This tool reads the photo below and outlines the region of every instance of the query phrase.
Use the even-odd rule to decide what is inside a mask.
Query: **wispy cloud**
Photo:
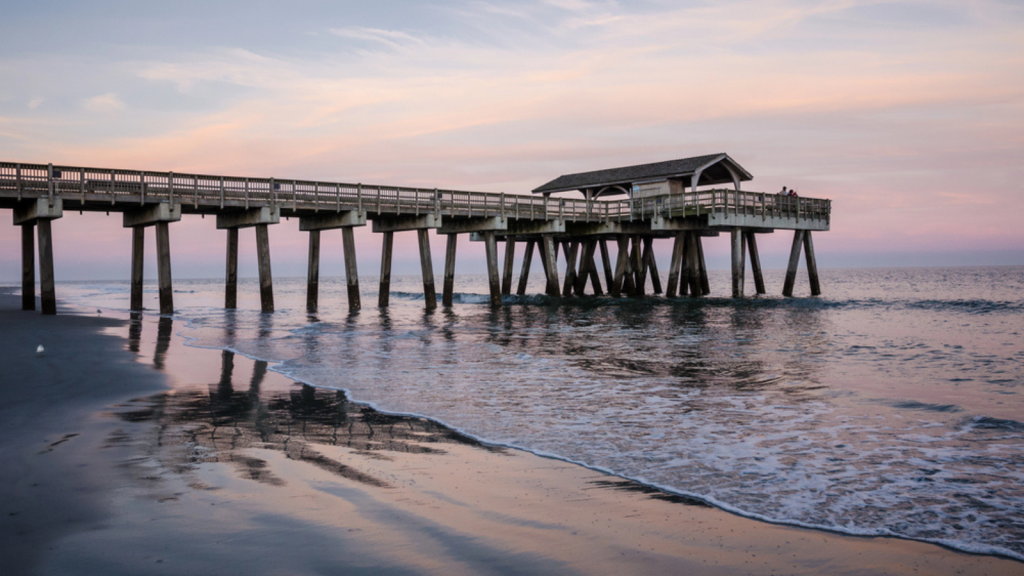
[[[111,92],[105,94],[99,95],[83,100],[82,107],[91,112],[108,112],[123,109],[125,106],[124,102],[120,99],[116,93]]]
[[[423,41],[406,32],[373,28],[355,27],[348,28],[330,28],[330,33],[338,37],[362,40],[378,43],[397,48],[402,46],[413,45],[424,45]]]

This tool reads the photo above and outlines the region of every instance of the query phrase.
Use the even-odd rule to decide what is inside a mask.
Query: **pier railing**
[[[326,211],[357,210],[390,215],[437,213],[446,216],[473,217],[501,216],[517,219],[583,221],[626,221],[659,217],[689,217],[710,214],[740,214],[765,217],[778,216],[829,221],[832,201],[826,199],[793,197],[757,192],[726,190],[703,190],[667,195],[619,200],[591,200],[497,193],[299,180],[205,175],[0,162],[0,195],[19,199],[43,197],[86,204],[109,203],[112,207],[168,201],[195,208],[256,207],[268,205],[294,211]]]

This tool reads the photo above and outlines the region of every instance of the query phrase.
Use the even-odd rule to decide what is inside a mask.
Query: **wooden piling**
[[[700,292],[694,293],[690,290],[693,280],[697,273],[693,268],[695,264],[695,260],[692,256],[694,248],[695,233],[692,231],[687,231],[683,233],[684,239],[683,253],[681,259],[681,270],[679,294],[684,295],[698,296]]]
[[[443,283],[443,293],[442,302],[445,307],[451,307],[453,304],[453,296],[457,242],[457,234],[447,234],[445,265]]]
[[[755,285],[756,294],[764,294],[766,293],[756,240],[756,235],[751,231],[744,232],[746,239],[746,243],[750,258],[751,269],[753,274]]]
[[[425,305],[427,310],[432,310],[436,308],[437,303],[429,241],[428,229],[421,228],[417,230],[421,267],[421,271],[424,288]]]
[[[650,254],[648,246],[647,238],[639,238],[640,241],[638,250],[640,254],[640,269],[638,274],[640,281],[639,283],[646,289],[646,284],[650,268]]]
[[[609,255],[607,240],[602,237],[599,241],[600,251],[605,279],[606,284],[610,292],[613,282],[614,276]]]
[[[133,226],[132,231],[133,236],[132,249],[131,282],[130,295],[130,311],[143,311],[144,251],[145,229],[143,226]]]
[[[226,257],[225,292],[225,309],[235,309],[237,306],[237,280],[238,258],[238,228],[230,228],[226,230],[227,234]]]
[[[256,236],[259,279],[260,285],[261,307],[262,312],[270,313],[274,311],[273,287],[271,269],[268,228],[268,224],[258,224],[255,226]]]
[[[706,262],[704,254],[701,235],[695,231],[692,236],[697,255],[696,263],[698,267],[697,274],[702,295],[708,295],[711,293]]]
[[[645,292],[646,275],[643,269],[642,254],[642,243],[640,235],[634,235],[632,239],[632,246],[629,255],[629,263],[632,269],[626,271],[630,279],[634,281],[630,295],[636,297],[643,296]]]
[[[307,295],[306,304],[308,313],[315,313],[318,308],[318,291],[321,230],[309,230],[307,277]]]
[[[589,254],[588,262],[589,274],[592,287],[595,296],[600,296],[604,294],[600,279],[600,275],[598,271],[595,257],[598,247],[598,240],[590,240],[589,245]],[[585,289],[586,280],[584,280],[583,285]]]
[[[687,262],[685,266],[687,273],[686,277],[688,291],[691,297],[699,297],[704,295],[701,284],[701,264],[699,251],[700,239],[699,233],[695,231],[689,232],[689,241],[687,245]]]
[[[579,241],[563,241],[563,249],[566,259],[565,279],[562,290],[562,294],[568,296],[572,296],[577,274],[576,265],[579,248]]]
[[[30,311],[36,309],[35,300],[35,226],[34,223],[21,224],[22,248],[22,310]]]
[[[171,268],[171,259],[169,241],[169,222],[158,222],[155,224],[158,267],[158,286],[160,305],[160,313],[167,315],[174,313]]]
[[[517,291],[517,295],[525,295],[527,287],[528,280],[534,249],[537,243],[536,240],[529,239],[526,244]]]
[[[388,231],[383,233],[381,266],[379,282],[378,303],[378,308],[385,308],[389,306],[390,290],[390,282],[392,259],[394,232]]]
[[[647,268],[651,279],[653,294],[662,294],[663,291],[659,272],[657,266],[656,256],[653,247],[653,237],[649,237],[645,239],[645,253],[647,256]]]
[[[742,229],[738,227],[734,227],[731,231],[731,236],[732,284],[732,298],[741,298],[744,294],[744,274],[745,270],[744,238]]]
[[[350,313],[361,309],[361,302],[359,288],[358,272],[353,226],[346,226],[341,228],[342,233],[344,257],[349,309]]]
[[[667,298],[673,298],[677,296],[678,292],[679,280],[684,241],[685,232],[678,232],[674,238],[673,249],[670,261],[669,275],[665,293]]]
[[[504,259],[504,265],[501,292],[502,295],[510,295],[511,291],[514,268],[515,247],[516,241],[515,236],[508,236],[505,238]]]
[[[47,219],[39,219],[36,224],[39,250],[40,293],[41,297],[41,312],[45,315],[56,315],[56,310],[52,242],[51,221]]]
[[[561,297],[557,265],[557,252],[556,243],[551,235],[545,233],[542,237],[543,262],[546,270],[547,286],[546,291],[549,296],[556,297]]]
[[[807,270],[811,293],[814,297],[821,294],[820,285],[811,235],[811,230],[806,230],[803,234],[803,245]]]
[[[497,244],[494,231],[484,231],[482,234],[485,245],[485,253],[488,272],[488,276],[490,299],[490,303],[492,307],[497,307],[501,305],[501,287],[499,279],[498,265]]]
[[[586,284],[590,275],[590,264],[593,257],[593,251],[592,240],[583,240],[580,244],[580,254],[577,267],[578,269],[572,285],[573,293],[578,297],[585,295],[585,290]]]
[[[783,289],[783,295],[788,297],[792,296],[796,276],[798,268],[801,248],[803,241],[803,237],[804,231],[795,229],[794,236]]]
[[[629,243],[628,237],[624,236],[620,236],[617,240],[618,247],[615,270],[612,283],[610,289],[610,294],[614,297],[621,297],[624,284],[628,269],[629,253],[628,247]]]

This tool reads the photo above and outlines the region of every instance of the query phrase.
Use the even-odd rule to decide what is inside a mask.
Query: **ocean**
[[[1024,267],[971,268],[853,269],[822,270],[823,297],[674,298],[547,298],[537,272],[527,297],[506,297],[500,309],[489,307],[485,276],[457,275],[455,306],[426,312],[418,275],[393,278],[390,308],[376,309],[376,277],[360,278],[364,310],[348,313],[344,279],[320,278],[320,312],[305,313],[305,279],[275,278],[276,313],[260,314],[256,280],[239,281],[239,309],[225,312],[220,280],[175,280],[174,331],[195,346],[225,349],[271,363],[271,369],[311,386],[345,391],[349,398],[385,412],[426,417],[489,444],[512,447],[577,463],[700,500],[748,517],[851,534],[895,536],[938,543],[961,550],[1024,559]],[[58,297],[81,310],[128,318],[128,282],[58,283]],[[712,294],[729,294],[729,272],[711,272]],[[156,286],[146,285],[147,316],[157,315]],[[778,292],[784,271],[765,271],[769,289]]]

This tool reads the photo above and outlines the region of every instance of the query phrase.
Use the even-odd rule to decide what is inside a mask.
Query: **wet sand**
[[[0,390],[0,563],[4,574],[236,574],[408,573],[479,574],[551,573],[700,574],[1024,574],[1024,564],[1004,559],[964,554],[933,545],[888,538],[859,538],[758,522],[567,463],[513,450],[484,446],[428,420],[382,414],[331,391],[305,387],[269,370],[267,364],[229,353],[184,346],[173,321],[147,316],[140,321],[66,315],[53,318],[15,310],[17,299],[0,296],[0,341],[7,361]],[[39,343],[47,348],[41,357],[34,352]]]

